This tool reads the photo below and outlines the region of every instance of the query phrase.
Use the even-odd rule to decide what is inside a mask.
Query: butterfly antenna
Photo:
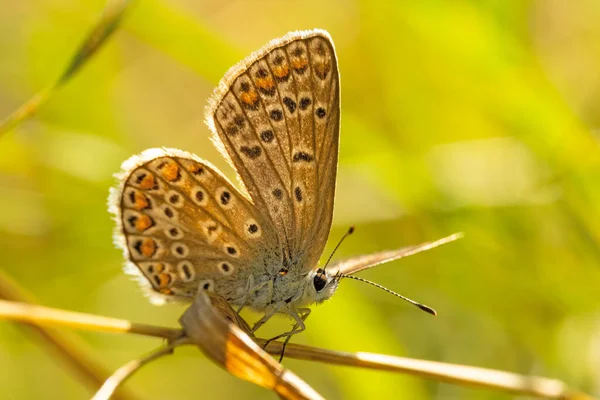
[[[432,308],[401,295],[383,286],[371,281],[356,276],[339,274],[339,277],[344,278],[348,278],[356,280],[372,285],[389,293],[404,300],[426,312],[432,315],[436,316],[437,312]]]
[[[329,257],[323,268],[324,271],[331,260],[333,256],[344,240],[350,235],[354,232],[354,226],[351,226],[349,229],[343,236],[338,243]]]

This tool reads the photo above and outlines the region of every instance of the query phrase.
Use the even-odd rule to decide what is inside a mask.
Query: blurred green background
[[[38,115],[0,139],[0,247],[3,269],[44,305],[175,327],[183,306],[151,306],[121,269],[122,255],[112,244],[112,222],[104,204],[122,160],[151,146],[178,147],[205,157],[233,178],[232,170],[211,144],[202,111],[214,86],[229,67],[264,43],[289,31],[319,27],[330,31],[338,52],[342,86],[342,124],[340,162],[334,224],[326,256],[350,224],[358,228],[337,253],[336,258],[419,243],[460,231],[466,232],[462,241],[359,274],[437,309],[436,319],[377,289],[352,281],[344,281],[333,300],[314,308],[306,331],[292,341],[345,351],[366,351],[486,367],[557,378],[589,393],[600,395],[600,102],[600,4],[597,0],[479,1],[234,1],[150,0],[136,2],[114,37],[71,82],[54,94]],[[99,0],[46,0],[17,2],[2,0],[0,19],[0,119],[59,77],[78,45],[97,20],[105,4]],[[327,398],[506,399],[509,395],[433,382],[407,376],[315,364],[287,359],[285,364]],[[5,398],[89,398],[91,393],[59,359],[13,324],[0,323],[0,390]],[[126,386],[142,398],[275,398],[271,393],[230,376],[192,348],[184,348],[142,370]],[[111,370],[161,344],[157,339],[99,333],[73,332],[90,355]],[[289,327],[288,320],[272,323],[270,333]]]

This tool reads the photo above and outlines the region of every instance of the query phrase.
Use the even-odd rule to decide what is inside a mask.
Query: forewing
[[[444,244],[452,242],[463,237],[462,233],[457,233],[438,240],[417,245],[405,247],[400,249],[387,251],[378,252],[373,254],[357,256],[345,260],[341,260],[334,263],[328,269],[332,275],[339,273],[345,275],[351,275],[363,270],[385,263],[416,254],[424,251],[429,250]]]
[[[114,239],[122,247],[129,262],[129,271],[141,275],[140,281],[150,289],[151,298],[158,303],[170,298],[192,300],[199,288],[212,290],[234,303],[244,295],[250,271],[281,263],[281,254],[278,241],[269,220],[263,217],[249,200],[241,193],[217,170],[207,162],[187,153],[173,149],[151,149],[124,162],[119,187],[111,192],[110,209],[115,214],[117,225]]]
[[[214,134],[215,142],[232,163],[254,203],[268,218],[276,229],[284,250],[285,262],[288,267],[311,268],[315,265],[323,250],[331,227],[338,153],[340,108],[339,75],[334,47],[330,37],[324,30],[293,32],[271,42],[232,68],[218,86],[207,111],[207,122]]]

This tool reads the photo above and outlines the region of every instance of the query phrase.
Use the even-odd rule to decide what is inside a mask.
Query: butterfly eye
[[[321,291],[326,285],[327,281],[327,276],[324,270],[320,268],[319,268],[316,273],[314,277],[313,282],[315,288],[317,292]]]

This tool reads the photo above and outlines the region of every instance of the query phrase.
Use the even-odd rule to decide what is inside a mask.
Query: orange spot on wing
[[[141,193],[137,192],[135,192],[134,197],[134,201],[133,208],[137,210],[141,210],[147,208],[149,205],[148,199]]]
[[[157,275],[158,280],[157,278],[158,287],[160,288],[164,288],[168,286],[171,283],[172,279],[171,275],[167,273],[161,273]]]
[[[187,169],[190,173],[195,174],[201,172],[202,168],[202,166],[198,164],[194,163],[190,163],[187,165]]]
[[[139,218],[137,218],[135,223],[136,229],[140,232],[142,232],[151,227],[154,223],[152,219],[147,215],[146,214],[142,214]]]
[[[267,90],[271,89],[274,85],[273,78],[269,76],[265,78],[258,78],[257,77],[256,84],[259,88]]]
[[[241,94],[240,99],[242,102],[248,105],[254,105],[258,99],[258,95],[257,95],[256,91],[252,90],[251,91],[245,92]]]
[[[158,290],[161,294],[168,295],[172,295],[174,294],[173,290],[166,288],[162,288]]]
[[[273,73],[276,77],[281,78],[282,78],[288,75],[289,73],[289,67],[286,65],[274,66],[273,69]]]
[[[139,184],[139,187],[142,189],[149,189],[154,187],[155,185],[155,179],[154,175],[150,174],[146,174],[146,175],[143,179]]]
[[[163,176],[166,180],[171,181],[178,179],[180,172],[179,167],[177,164],[173,163],[167,163],[161,170]]]
[[[306,59],[300,58],[296,58],[291,61],[292,67],[295,69],[299,69],[303,68],[307,65],[308,61]]]
[[[140,247],[140,252],[143,256],[148,257],[148,258],[153,256],[157,249],[157,245],[155,241],[154,240],[150,238],[145,238],[147,239],[144,239]]]

